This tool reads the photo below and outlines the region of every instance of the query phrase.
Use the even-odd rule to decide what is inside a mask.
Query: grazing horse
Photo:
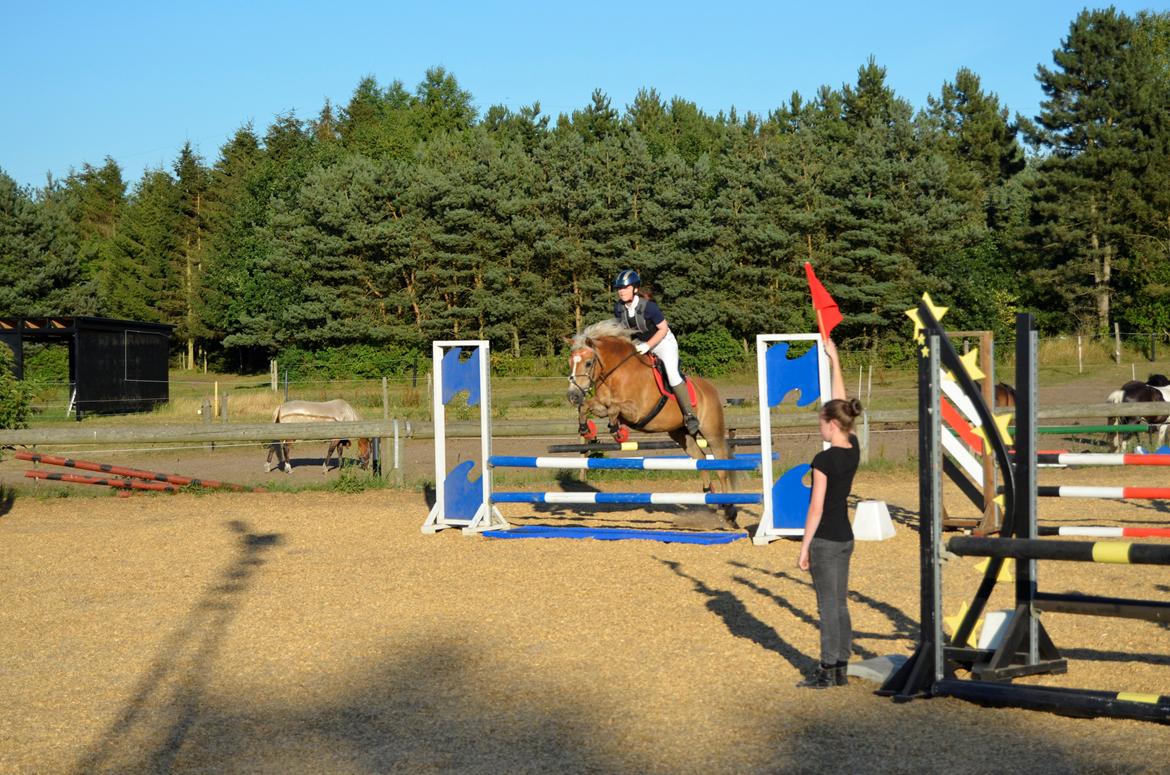
[[[686,431],[682,414],[673,395],[664,397],[656,381],[651,357],[638,354],[625,328],[611,319],[590,325],[571,341],[568,401],[579,410],[579,426],[584,436],[588,431],[587,415],[606,418],[611,432],[617,435],[623,432],[622,423],[642,432],[665,432],[693,458],[702,460],[706,453]],[[694,409],[709,450],[718,459],[731,459],[721,399],[712,383],[694,376],[690,381],[694,389],[696,405]],[[734,472],[718,471],[721,488],[724,492],[733,492]],[[724,521],[727,527],[737,529],[735,506],[727,506],[724,511]],[[713,490],[709,475],[704,471],[701,476],[706,490]]]
[[[1136,380],[1127,382],[1118,390],[1112,392],[1107,398],[1107,402],[1115,404],[1134,402],[1157,402],[1170,401],[1170,382],[1165,375],[1152,374],[1145,383]],[[1138,418],[1108,418],[1108,425],[1129,423],[1158,425],[1157,440],[1152,446],[1159,449],[1166,441],[1168,416],[1157,416],[1149,415]],[[1117,452],[1124,450],[1129,437],[1135,435],[1116,432],[1110,436],[1110,451]],[[1152,444],[1154,434],[1150,434]]]
[[[335,399],[327,402],[314,402],[297,400],[287,401],[276,408],[273,413],[273,423],[296,423],[329,421],[342,422],[354,422],[362,420],[349,403],[342,399]],[[289,458],[290,441],[277,441],[270,445],[265,470],[267,472],[279,467],[287,473],[291,472],[292,468]],[[338,468],[341,468],[344,457],[344,450],[351,445],[348,439],[332,439],[329,443],[323,465],[323,474],[328,472],[334,452],[338,454]],[[371,452],[371,446],[369,438],[358,438],[359,464],[364,469],[368,468]],[[273,465],[274,455],[278,461]]]

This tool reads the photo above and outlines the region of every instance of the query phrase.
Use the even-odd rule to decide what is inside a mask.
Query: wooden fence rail
[[[336,438],[389,438],[394,436],[393,420],[347,422],[300,423],[279,428],[271,423],[249,424],[223,423],[218,424],[95,426],[83,424],[10,430],[0,430],[0,446],[65,445],[105,445],[113,443],[159,444],[168,443],[221,443],[247,441],[266,443],[283,437],[301,440],[322,440]],[[1039,419],[1134,417],[1155,414],[1170,414],[1170,402],[1151,402],[1140,404],[1098,404],[1058,407],[1039,411]],[[576,421],[517,421],[493,420],[493,431],[498,437],[531,436],[574,438],[577,430]],[[917,420],[916,409],[875,411],[868,414],[870,423],[914,425]],[[758,433],[759,425],[758,415],[749,411],[728,414],[728,427],[740,433]],[[796,414],[779,414],[774,419],[775,427],[814,428],[812,410]],[[448,438],[471,438],[479,433],[478,422],[457,422],[448,424]],[[433,438],[433,425],[428,422],[412,422],[409,435],[403,422],[399,421],[399,435],[424,439]]]

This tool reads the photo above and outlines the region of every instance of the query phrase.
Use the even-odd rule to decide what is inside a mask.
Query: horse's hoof
[[[283,467],[283,471],[288,474],[291,474],[292,470],[291,464],[285,463]]]
[[[274,467],[270,464],[265,464],[264,467],[264,472],[267,473],[272,471]]]

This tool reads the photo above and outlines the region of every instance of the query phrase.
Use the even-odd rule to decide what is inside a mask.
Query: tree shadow
[[[116,719],[82,757],[76,768],[76,772],[129,771],[165,772],[171,770],[176,756],[201,713],[207,682],[229,626],[239,611],[259,569],[265,564],[264,553],[281,543],[281,535],[252,533],[244,522],[232,519],[225,527],[237,536],[235,553],[216,581],[202,595],[180,625],[170,634]],[[124,763],[142,752],[146,758],[127,769]]]

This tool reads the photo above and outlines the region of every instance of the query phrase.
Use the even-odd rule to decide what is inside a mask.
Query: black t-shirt
[[[814,457],[810,467],[820,471],[826,476],[827,482],[822,518],[814,537],[841,542],[853,540],[853,534],[848,517],[848,508],[847,501],[859,463],[859,443],[855,435],[849,434],[850,448],[831,447],[820,452]]]

